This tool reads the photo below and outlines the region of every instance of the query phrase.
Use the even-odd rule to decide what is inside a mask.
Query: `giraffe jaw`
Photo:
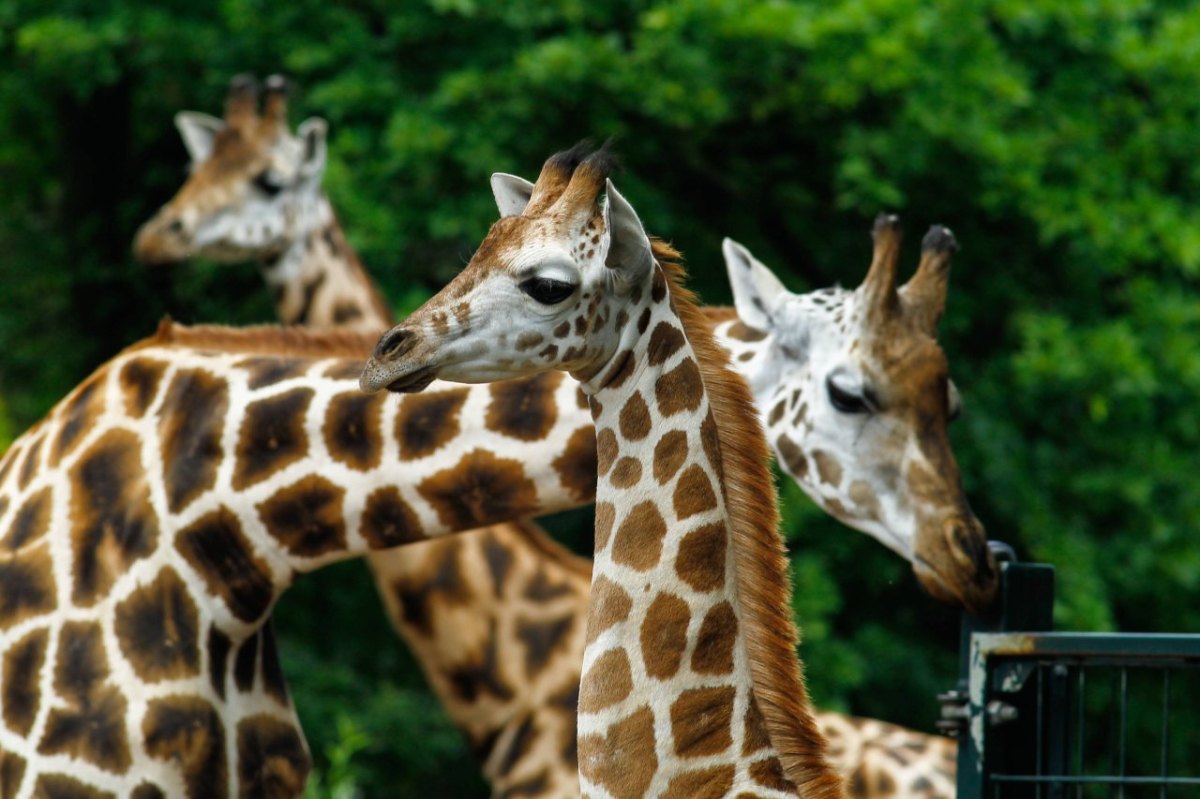
[[[969,612],[978,616],[986,615],[990,609],[995,595],[995,581],[990,581],[985,585],[980,585],[974,582],[955,579],[954,575],[946,576],[929,561],[915,553],[912,559],[912,569],[923,590],[936,600],[945,604],[964,608]]]
[[[373,356],[368,361],[360,377],[360,387],[364,392],[373,393],[384,389],[397,393],[414,393],[422,391],[437,377],[437,367],[429,365],[401,372],[396,368],[396,364],[382,363]]]
[[[392,381],[385,386],[388,391],[398,393],[418,393],[427,387],[438,376],[435,368],[431,366],[426,366]]]

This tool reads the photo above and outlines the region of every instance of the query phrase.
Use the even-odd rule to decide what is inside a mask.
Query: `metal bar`
[[[1128,670],[1125,666],[1120,669],[1120,699],[1119,722],[1119,742],[1118,751],[1120,776],[1124,779],[1126,768],[1126,736],[1128,689]],[[1117,793],[1118,799],[1125,799],[1124,784],[1118,784]]]
[[[1086,689],[1085,666],[1081,663],[1078,668],[1077,686],[1078,690],[1077,709],[1077,729],[1076,736],[1077,762],[1075,771],[1080,774],[1085,773],[1084,751],[1085,723],[1084,725],[1086,698]],[[1083,799],[1083,784],[1076,784],[1076,799]]]
[[[1055,782],[1093,784],[1158,785],[1200,785],[1200,777],[1176,777],[1097,775],[1045,775],[1041,776],[1025,775],[989,774],[991,781],[1009,783],[1051,783]]]
[[[1042,732],[1044,727],[1043,706],[1044,689],[1043,682],[1043,668],[1039,665],[1036,670],[1037,678],[1036,694],[1037,698],[1036,707],[1036,761],[1035,774],[1039,776],[1043,774],[1042,762],[1043,758],[1043,743]],[[1036,799],[1041,799],[1041,783],[1039,782],[1037,788]]]
[[[1170,690],[1170,669],[1163,668],[1162,724],[1161,743],[1161,776],[1166,777],[1168,769],[1169,738]],[[1160,788],[1159,795],[1161,799],[1166,799],[1167,793],[1167,787],[1164,783]]]
[[[974,637],[984,655],[1034,656],[1039,655],[1064,656],[1107,656],[1159,662],[1172,658],[1179,659],[1181,665],[1198,666],[1200,659],[1200,634],[1168,634],[1130,633],[1117,634],[1097,633],[975,633]]]

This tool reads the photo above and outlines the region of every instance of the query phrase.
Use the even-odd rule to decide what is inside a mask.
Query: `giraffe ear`
[[[182,111],[175,115],[174,122],[182,138],[192,162],[198,164],[208,159],[212,153],[214,140],[218,132],[224,128],[226,123],[217,117],[198,112]]]
[[[297,130],[297,135],[302,145],[299,173],[305,177],[321,176],[326,162],[327,148],[327,122],[321,118],[313,117],[300,124]]]
[[[518,176],[504,173],[494,173],[491,177],[491,188],[501,217],[518,216],[523,213],[529,202],[535,185],[527,180]]]
[[[775,325],[774,313],[788,293],[777,277],[742,245],[725,237],[722,247],[731,284],[737,314],[745,325],[764,331],[770,331]]]
[[[605,227],[610,239],[606,262],[606,266],[617,271],[624,285],[632,286],[648,274],[654,263],[650,242],[634,209],[616,189],[611,180],[606,180],[607,201],[603,211]]]

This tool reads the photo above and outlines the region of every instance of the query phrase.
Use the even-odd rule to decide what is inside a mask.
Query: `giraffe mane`
[[[379,334],[338,330],[313,330],[295,326],[261,325],[242,327],[231,327],[219,325],[181,325],[167,317],[162,320],[154,334],[130,347],[128,351],[163,346],[177,346],[242,354],[260,354],[290,357],[364,359],[371,353]]]
[[[732,368],[728,353],[716,343],[711,327],[693,292],[683,285],[685,274],[679,262],[680,254],[664,241],[652,240],[652,253],[668,279],[672,302],[696,355],[717,428],[721,462],[720,469],[732,539],[738,600],[744,612],[742,621],[754,696],[785,774],[807,798],[832,799],[843,796],[842,781],[825,760],[825,741],[815,722],[795,649],[798,637],[791,614],[791,590],[786,557],[778,529],[779,520],[773,478],[768,466],[770,457],[754,400],[744,379]]]

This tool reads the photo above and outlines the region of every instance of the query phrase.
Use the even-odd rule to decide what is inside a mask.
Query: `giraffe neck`
[[[794,655],[784,560],[775,530],[773,485],[765,466],[766,448],[753,446],[758,424],[743,385],[740,389],[691,305],[656,266],[652,285],[628,311],[621,341],[610,363],[582,380],[596,422],[598,462],[595,559],[579,707],[579,759],[584,794],[625,796],[693,794],[703,787],[714,795],[796,796],[799,785],[811,796],[835,796],[839,782],[823,761],[821,740],[809,714]],[[744,510],[748,503],[770,508],[754,529]],[[734,447],[724,425],[736,426],[744,438]],[[681,320],[672,293],[687,307],[690,325]],[[764,624],[778,639],[764,643]],[[769,585],[765,591],[749,588],[756,582]]]
[[[21,704],[5,702],[0,749],[21,772],[19,797],[62,777],[126,795],[147,778],[170,795],[227,795],[248,790],[245,780],[275,780],[300,792],[308,759],[265,623],[273,604],[299,572],[381,547],[586,503],[594,492],[594,437],[576,388],[555,374],[512,389],[448,387],[429,396],[363,395],[356,384],[371,337],[283,330],[190,330],[166,324],[157,336],[129,349],[97,371],[0,459],[0,656],[6,664],[5,698],[20,692]],[[485,662],[461,675],[463,684],[491,679]],[[557,458],[534,457],[548,446],[563,454]],[[79,666],[69,684],[54,676]]]
[[[290,245],[279,255],[262,261],[261,271],[272,293],[278,317],[285,323],[322,328],[336,328],[378,332],[393,323],[391,312],[347,241],[330,203],[322,192],[312,202],[301,205]]]

